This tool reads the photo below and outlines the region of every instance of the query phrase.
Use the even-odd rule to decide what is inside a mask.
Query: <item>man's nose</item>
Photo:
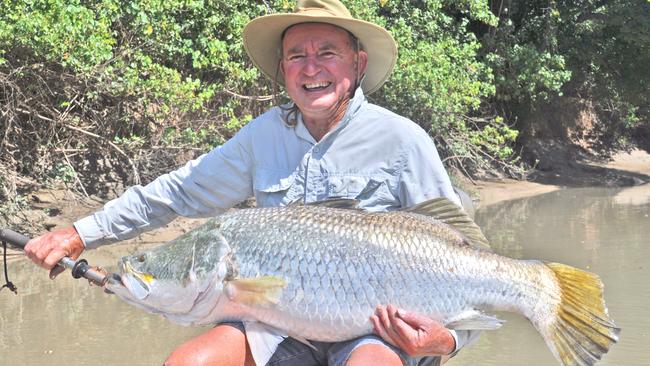
[[[321,69],[321,64],[317,56],[313,55],[312,55],[305,57],[303,68],[303,73],[308,76],[313,76],[319,73]]]

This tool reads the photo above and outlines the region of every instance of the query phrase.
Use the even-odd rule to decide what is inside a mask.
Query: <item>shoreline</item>
[[[603,163],[593,163],[584,166],[594,170],[587,174],[583,171],[577,171],[571,172],[579,177],[584,177],[586,181],[600,183],[595,186],[611,187],[613,179],[606,171],[622,174],[628,173],[634,175],[647,176],[647,181],[635,177],[629,187],[636,186],[644,186],[650,184],[650,154],[638,149],[628,152],[620,152],[613,155],[610,161]],[[479,192],[479,201],[478,208],[510,200],[534,196],[570,187],[575,185],[569,184],[570,180],[565,180],[564,184],[553,184],[530,181],[519,181],[511,179],[505,179],[497,181],[478,180],[473,187]],[[582,186],[594,186],[586,184]]]
[[[478,209],[502,202],[517,199],[531,197],[558,190],[563,188],[557,185],[544,184],[528,181],[521,181],[510,179],[504,179],[499,181],[478,181],[475,187],[478,192]]]

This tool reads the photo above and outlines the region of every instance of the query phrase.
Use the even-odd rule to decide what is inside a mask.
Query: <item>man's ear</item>
[[[283,60],[281,57],[279,60],[278,69],[279,69],[281,74],[284,80],[285,75],[284,64],[283,65]]]
[[[357,61],[358,77],[359,79],[364,75],[367,67],[368,56],[366,52],[364,50],[360,50],[358,53],[358,63]]]

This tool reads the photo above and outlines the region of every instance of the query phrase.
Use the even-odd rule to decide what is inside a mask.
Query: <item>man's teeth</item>
[[[326,82],[322,82],[318,83],[314,83],[306,84],[304,85],[305,89],[310,90],[323,88],[327,87],[332,83]]]

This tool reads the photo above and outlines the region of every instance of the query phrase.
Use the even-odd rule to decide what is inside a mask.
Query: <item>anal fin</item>
[[[468,310],[449,320],[445,325],[445,328],[457,330],[494,330],[500,328],[505,321],[495,317],[480,312],[475,310]]]

